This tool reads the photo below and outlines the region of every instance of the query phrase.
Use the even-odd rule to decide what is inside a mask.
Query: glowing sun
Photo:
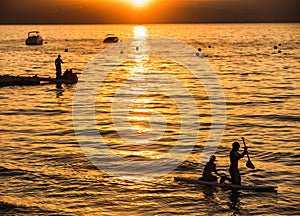
[[[129,0],[133,6],[134,5],[136,7],[142,7],[146,6],[149,2],[151,0]]]

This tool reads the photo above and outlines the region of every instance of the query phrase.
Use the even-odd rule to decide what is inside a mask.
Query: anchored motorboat
[[[40,35],[39,31],[30,31],[28,34],[28,38],[27,38],[25,43],[27,44],[25,45],[42,45],[43,43],[43,39]]]
[[[119,40],[119,38],[113,34],[107,34],[105,39],[104,39],[103,43],[117,43]]]

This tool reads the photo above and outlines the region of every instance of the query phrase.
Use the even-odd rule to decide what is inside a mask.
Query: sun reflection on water
[[[137,39],[145,39],[147,36],[147,28],[143,26],[135,26],[134,29],[134,38]]]

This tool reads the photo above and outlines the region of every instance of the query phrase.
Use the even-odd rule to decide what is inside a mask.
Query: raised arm
[[[241,156],[243,157],[248,153],[247,149],[248,149],[246,145],[245,144],[245,138],[243,137],[240,138],[242,139],[244,146],[244,150]]]

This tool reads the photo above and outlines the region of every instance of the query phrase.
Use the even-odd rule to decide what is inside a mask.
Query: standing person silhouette
[[[64,63],[61,58],[61,55],[58,55],[58,57],[55,61],[56,71],[56,79],[58,79],[62,77],[62,69],[61,64]]]
[[[242,158],[247,154],[247,147],[245,147],[243,152],[241,155],[238,151],[240,147],[240,145],[238,142],[234,142],[232,145],[232,149],[230,153],[230,163],[229,172],[231,177],[231,181],[233,185],[234,184],[240,185],[241,183],[241,178],[240,173],[238,167],[238,161]]]

